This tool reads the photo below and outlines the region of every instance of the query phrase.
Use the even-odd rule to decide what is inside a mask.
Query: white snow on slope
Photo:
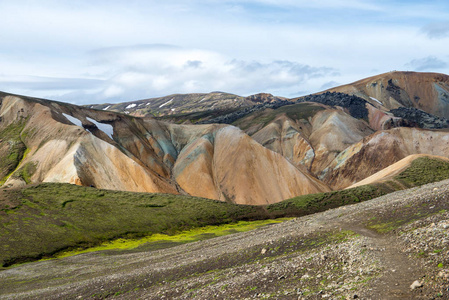
[[[93,119],[88,117],[86,117],[87,120],[95,124],[97,128],[104,132],[107,135],[112,139],[113,131],[113,126],[109,124],[100,123]]]
[[[104,110],[108,110],[111,106],[110,105],[104,108],[102,109]]]
[[[125,109],[129,109],[138,106],[135,104],[131,104],[127,106],[126,105]]]
[[[163,104],[158,107],[160,108],[172,102],[174,100],[172,99]]]
[[[70,115],[63,113],[62,113],[64,116],[65,117],[72,123],[77,126],[83,127],[82,124],[82,122],[78,119]]]
[[[377,102],[381,105],[383,105],[379,100],[373,97],[371,97],[369,98]]]

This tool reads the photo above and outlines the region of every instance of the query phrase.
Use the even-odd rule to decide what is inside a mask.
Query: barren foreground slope
[[[384,299],[448,299],[449,293],[449,211],[449,180],[398,192],[358,204],[339,208],[251,231],[151,252],[108,252],[84,254],[67,258],[26,264],[0,272],[0,299],[93,299],[97,298],[132,299],[233,299],[237,298],[280,299],[339,299],[343,298]]]

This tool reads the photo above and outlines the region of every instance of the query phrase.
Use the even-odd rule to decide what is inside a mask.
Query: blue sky
[[[401,70],[449,73],[449,1],[411,1],[325,0],[321,1],[263,0],[230,1],[224,0],[145,1],[141,0],[115,1],[58,1],[54,0],[28,1],[0,1],[2,24],[0,31],[0,90],[79,104],[129,101],[178,93],[207,92],[219,90],[244,96],[260,92],[267,92],[286,97],[293,97],[314,92],[392,70]]]

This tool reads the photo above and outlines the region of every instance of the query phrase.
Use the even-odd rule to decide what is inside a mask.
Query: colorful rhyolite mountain
[[[43,182],[64,182],[106,189],[147,192],[180,193],[242,204],[266,204],[301,195],[345,188],[355,184],[411,155],[422,154],[449,157],[449,134],[446,119],[449,113],[449,81],[447,75],[427,73],[392,72],[333,89],[340,94],[326,93],[287,101],[265,93],[245,98],[222,93],[184,95],[179,102],[173,95],[152,105],[152,115],[158,105],[162,114],[169,113],[173,103],[189,111],[206,115],[208,111],[232,113],[233,124],[214,124],[194,125],[176,124],[147,117],[143,109],[128,114],[125,110],[139,107],[148,100],[114,105],[115,112],[106,106],[81,107],[69,104],[2,93],[0,113],[0,174],[3,186],[15,186]],[[395,110],[401,107],[415,110],[401,118]],[[440,129],[425,129],[430,124]],[[412,155],[407,162],[417,157]],[[204,106],[204,102],[214,104]]]
[[[389,110],[401,107],[413,107],[434,115],[445,118],[449,118],[449,76],[444,74],[432,73],[404,72],[399,72],[395,71],[368,78],[349,84],[330,89],[327,91],[345,93],[358,96],[366,100],[375,106],[378,105],[382,106]]]

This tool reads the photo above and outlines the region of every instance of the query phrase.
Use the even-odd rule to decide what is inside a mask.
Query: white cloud
[[[448,63],[436,57],[432,56],[429,56],[424,58],[418,59],[414,59],[407,63],[406,66],[411,68],[416,71],[433,71],[447,68],[448,67]]]
[[[449,5],[442,2],[407,2],[403,0],[384,1],[364,0],[329,0],[317,1],[295,0],[222,0],[157,1],[153,0],[113,1],[64,1],[50,0],[34,1],[0,1],[2,24],[0,33],[0,90],[80,103],[121,101],[187,92],[205,92],[217,90],[240,94],[259,92],[270,92],[282,96],[295,96],[296,91],[311,93],[319,90],[330,82],[346,83],[379,73],[406,67],[415,69],[424,68],[429,71],[449,72],[449,66],[442,64],[412,60],[434,57],[443,61],[447,54],[447,20],[449,16]]]
[[[215,90],[229,91],[242,95],[265,91],[270,91],[282,88],[296,90],[309,79],[329,76],[335,69],[324,67],[314,67],[296,62],[288,61],[272,61],[268,62],[237,60],[215,52],[198,49],[191,49],[165,45],[139,45],[131,47],[122,47],[93,50],[91,59],[97,67],[104,66],[106,72],[110,71],[108,79],[104,81],[103,90],[95,98],[106,98],[116,100],[131,97],[135,99],[148,97],[150,95],[165,95],[173,93],[209,92]]]
[[[422,28],[422,31],[430,38],[435,38],[437,39],[449,37],[449,22],[439,22],[435,23],[432,23],[427,25]]]

